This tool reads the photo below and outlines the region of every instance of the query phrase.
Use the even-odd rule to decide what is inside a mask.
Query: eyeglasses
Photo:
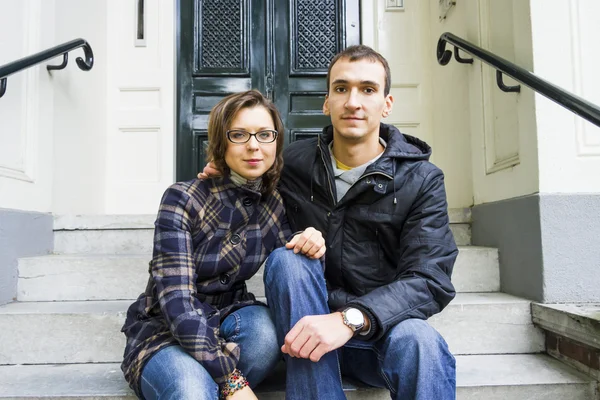
[[[276,130],[265,130],[254,133],[251,133],[244,130],[228,130],[226,133],[228,139],[232,142],[238,144],[242,144],[248,142],[253,135],[259,143],[272,143],[277,139],[278,133]]]

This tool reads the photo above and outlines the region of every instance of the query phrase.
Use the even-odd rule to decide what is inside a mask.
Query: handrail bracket
[[[454,56],[457,62],[465,64],[471,64],[473,63],[473,59],[471,58],[462,58],[459,53],[459,48],[455,46],[454,49]]]
[[[503,82],[503,74],[500,70],[496,70],[496,79],[498,87],[503,91],[507,93],[513,92],[520,93],[521,87],[520,85],[508,86]]]
[[[68,53],[64,53],[63,56],[63,62],[59,65],[48,65],[47,68],[48,71],[56,70],[60,70],[65,69],[68,63]]]

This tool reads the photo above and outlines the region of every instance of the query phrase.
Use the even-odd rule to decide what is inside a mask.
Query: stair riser
[[[430,324],[439,331],[446,340],[453,354],[502,354],[531,353],[543,352],[545,348],[543,332],[534,326],[531,320],[530,305],[526,303],[513,303],[511,304],[482,304],[448,306],[442,313],[436,315],[429,319]]]
[[[54,231],[54,252],[58,254],[140,254],[151,255],[152,251],[153,237],[153,229],[136,229],[134,230],[92,230]]]
[[[19,260],[18,301],[62,301],[135,299],[144,290],[148,277],[148,262],[151,257],[74,257],[49,257],[26,258]],[[461,248],[452,279],[457,292],[491,292],[500,291],[498,257],[496,249],[480,248]],[[259,297],[265,296],[261,269],[248,283],[249,290]]]
[[[125,317],[125,311],[108,313],[62,314],[0,314],[0,364],[80,363],[93,362],[118,362],[122,360],[124,345],[124,336],[119,332]],[[453,354],[492,354],[531,353],[543,351],[543,335],[531,324],[528,312],[529,305],[525,302],[491,306],[475,305],[464,305],[450,306],[443,313],[430,319],[431,324],[444,336]]]
[[[498,400],[502,399],[521,400],[565,399],[574,400],[596,400],[596,381],[544,355],[486,355],[484,356],[456,356],[456,371],[457,399],[462,400]],[[0,399],[71,399],[76,398],[86,400],[99,399],[134,399],[131,391],[124,380],[118,363],[108,363],[106,364],[34,365],[0,366]],[[270,377],[256,389],[257,396],[264,400],[283,400],[285,384],[285,368],[282,362]],[[359,387],[345,379],[344,386],[348,399],[361,400],[380,400],[389,399],[388,390],[382,389]]]
[[[596,400],[594,384],[558,384],[498,386],[457,387],[457,400],[533,400],[556,399],[583,400]],[[378,389],[367,390],[347,391],[346,396],[348,400],[389,400],[390,396],[388,390]],[[134,400],[138,398],[131,393],[129,395],[115,396],[109,396],[77,395],[77,399],[84,400]],[[281,392],[257,392],[261,400],[285,400],[285,395]],[[12,396],[6,397],[0,393],[0,399],[5,400],[48,400],[50,397]],[[74,396],[53,396],[51,400],[72,400]]]
[[[55,245],[54,252],[58,254],[151,254],[153,238],[153,229],[130,229],[128,230],[63,230],[54,232],[54,239]],[[451,229],[454,235],[457,245],[470,245],[471,230],[469,224],[451,224]]]
[[[457,388],[457,400],[533,400],[556,399],[583,400],[595,400],[595,391],[592,384],[565,384],[563,385],[526,385],[479,387],[469,387]],[[365,390],[345,392],[348,400],[389,400],[390,396],[386,390]],[[81,400],[134,400],[138,398],[132,394],[125,396],[86,396],[78,395],[77,398]],[[261,400],[285,400],[285,395],[281,392],[264,393],[259,393]],[[48,397],[5,397],[0,394],[0,399],[5,400],[48,400]],[[52,400],[73,400],[72,396],[52,397]]]
[[[24,364],[118,362],[122,360],[125,341],[125,336],[119,332],[126,313],[122,312],[115,315],[101,314],[84,314],[64,315],[40,314],[2,315],[0,319],[0,364]]]

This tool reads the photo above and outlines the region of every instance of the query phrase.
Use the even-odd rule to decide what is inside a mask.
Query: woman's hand
[[[321,232],[312,227],[309,227],[302,232],[294,236],[286,245],[286,249],[293,249],[294,253],[298,253],[300,252],[310,258],[314,259],[318,259],[324,255],[326,250],[325,242]]]
[[[225,399],[229,400],[258,400],[256,396],[250,387],[247,386],[237,391]]]

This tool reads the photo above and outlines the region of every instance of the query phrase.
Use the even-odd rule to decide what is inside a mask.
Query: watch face
[[[346,317],[349,323],[356,326],[364,324],[364,318],[361,310],[351,308],[346,311]]]

